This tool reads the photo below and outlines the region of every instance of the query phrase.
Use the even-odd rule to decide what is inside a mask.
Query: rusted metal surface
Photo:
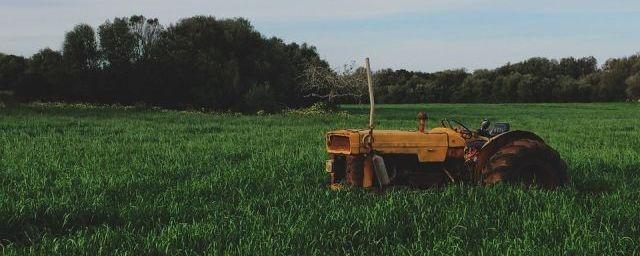
[[[363,168],[363,172],[362,187],[367,188],[369,188],[373,186],[374,175],[373,168],[373,163],[371,155],[369,155],[364,159]]]
[[[351,185],[362,187],[363,173],[363,156],[346,156],[346,182]]]
[[[531,132],[525,131],[519,131],[517,130],[504,133],[493,138],[487,141],[477,154],[476,156],[475,163],[474,175],[477,180],[480,180],[482,177],[483,173],[482,173],[490,157],[494,155],[497,151],[506,145],[506,144],[516,140],[523,139],[538,141],[544,143],[544,140],[535,134]]]
[[[566,164],[560,157],[558,153],[539,140],[521,139],[517,139],[503,145],[496,153],[491,156],[481,171],[481,179],[479,180],[482,185],[488,185],[500,182],[504,182],[520,184],[526,187],[533,186],[540,186],[548,189],[552,189],[565,184],[569,181],[566,171]]]

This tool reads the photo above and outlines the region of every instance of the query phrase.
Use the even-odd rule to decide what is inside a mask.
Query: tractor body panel
[[[445,162],[450,148],[463,148],[465,140],[456,132],[450,129],[440,128],[436,128],[426,133],[415,131],[385,130],[374,130],[372,134],[374,139],[370,139],[371,135],[369,130],[341,130],[329,132],[327,136],[326,144],[327,152],[331,154],[354,155],[365,154],[369,152],[369,142],[377,154],[389,154],[416,155],[419,162]]]

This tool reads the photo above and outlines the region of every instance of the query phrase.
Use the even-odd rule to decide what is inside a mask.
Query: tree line
[[[86,24],[77,25],[65,35],[61,50],[43,49],[28,58],[0,53],[0,91],[11,91],[14,98],[22,102],[39,101],[74,102],[133,105],[141,104],[171,108],[199,108],[250,112],[259,110],[272,111],[303,106],[318,101],[330,103],[366,102],[365,74],[362,68],[352,67],[342,70],[332,70],[326,61],[320,58],[315,47],[306,44],[288,43],[276,37],[267,38],[254,29],[250,22],[242,18],[220,19],[208,16],[188,17],[166,27],[157,20],[136,15],[108,20],[96,28]],[[510,63],[494,69],[481,69],[470,73],[463,69],[448,70],[432,73],[385,69],[375,72],[376,100],[382,103],[474,102],[500,103],[505,102],[580,102],[637,100],[640,96],[640,54],[623,58],[609,59],[600,67],[594,57],[553,59],[533,58],[517,63]]]
[[[131,105],[141,104],[174,108],[202,108],[216,110],[248,111],[263,110],[271,111],[283,108],[291,108],[308,104],[312,99],[304,97],[300,84],[305,77],[299,76],[308,65],[328,66],[327,62],[320,58],[315,48],[306,44],[286,43],[277,37],[267,38],[257,32],[247,20],[241,18],[221,19],[205,16],[198,16],[184,19],[165,28],[156,19],[148,19],[141,15],[106,21],[96,29],[86,24],[77,25],[65,35],[61,51],[45,48],[28,58],[10,55],[0,55],[0,90],[13,90],[15,98],[23,102],[40,101],[76,102]]]
[[[463,102],[501,103],[514,102],[596,102],[636,100],[640,98],[640,54],[624,58],[610,59],[599,68],[595,57],[575,58],[563,58],[559,60],[536,57],[514,64],[510,63],[492,70],[482,69],[469,73],[462,69],[452,70],[430,73],[385,69],[375,74],[377,88],[376,90],[377,100],[383,103]]]

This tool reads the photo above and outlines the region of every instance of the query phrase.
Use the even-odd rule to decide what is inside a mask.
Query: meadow
[[[324,133],[332,129],[364,127],[368,121],[367,106],[344,106],[339,113],[296,113],[265,115],[218,114],[139,108],[36,104],[0,109],[0,253],[9,255],[40,254],[138,255],[157,254],[325,255],[330,254],[427,255],[607,255],[640,253],[640,103],[603,103],[599,104],[464,104],[380,105],[377,109],[378,128],[416,129],[416,112],[423,110],[430,114],[432,128],[441,118],[452,117],[476,128],[483,118],[511,123],[513,129],[534,131],[560,152],[568,164],[572,184],[554,191],[548,191],[507,186],[477,187],[469,185],[455,185],[443,188],[422,190],[398,188],[377,194],[359,190],[331,191],[321,186],[324,180]]]

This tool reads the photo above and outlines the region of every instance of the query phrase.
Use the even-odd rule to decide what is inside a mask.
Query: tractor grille
[[[331,150],[348,151],[350,148],[350,141],[349,137],[345,136],[335,135],[330,135],[328,141],[328,146],[329,150]]]

